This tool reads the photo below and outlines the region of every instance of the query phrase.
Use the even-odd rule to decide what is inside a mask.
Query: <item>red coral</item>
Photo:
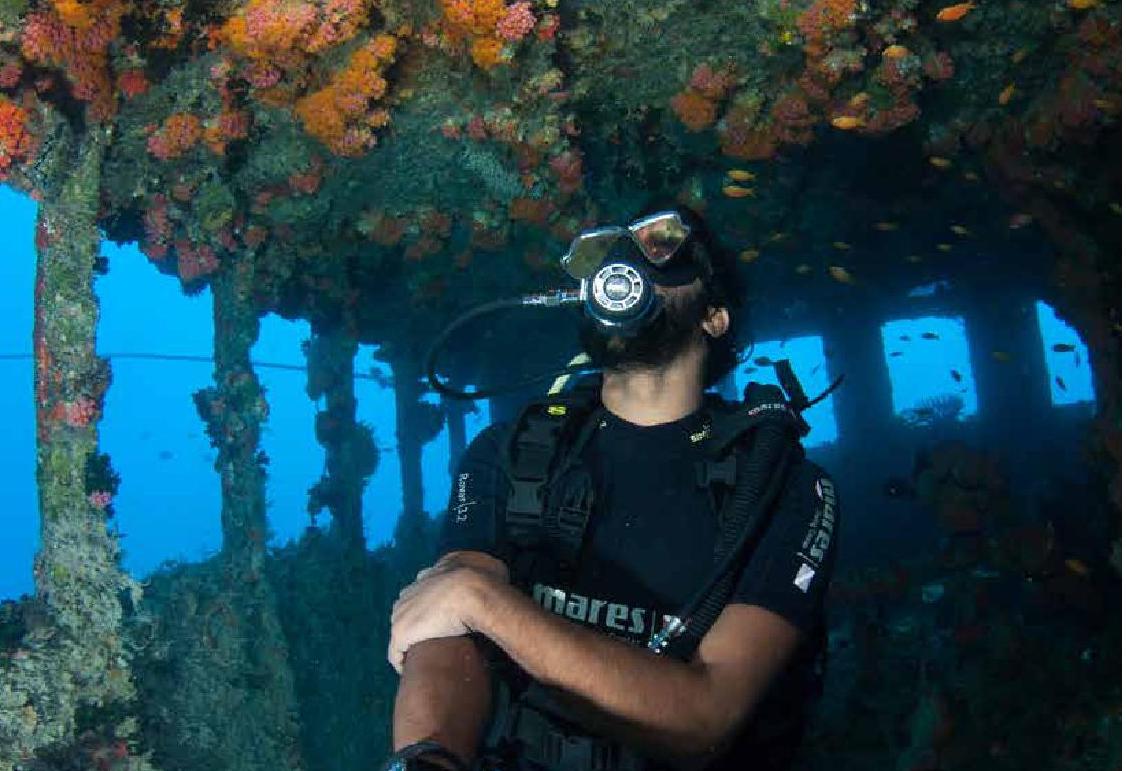
[[[29,116],[26,110],[5,97],[0,96],[0,179],[3,179],[9,167],[15,162],[26,161],[34,155],[39,143],[28,128]]]
[[[924,72],[930,79],[941,82],[952,78],[955,72],[953,60],[948,53],[939,51],[929,56],[924,61]]]
[[[795,90],[777,99],[771,109],[771,117],[774,133],[780,142],[795,144],[809,144],[813,139],[813,134],[811,128],[816,122],[816,118],[810,113],[807,101]]]
[[[576,192],[582,186],[582,154],[577,150],[568,150],[552,158],[550,162],[550,167],[557,177],[560,191],[564,193]]]
[[[219,260],[213,249],[206,243],[195,247],[188,241],[176,241],[178,274],[182,281],[186,283],[215,272],[219,267]]]
[[[18,84],[23,72],[23,68],[20,62],[15,60],[10,60],[5,62],[0,67],[0,88],[13,88]]]
[[[694,132],[699,132],[714,124],[718,116],[718,105],[712,100],[694,90],[686,89],[673,97],[670,101],[670,105],[675,113],[688,130]]]
[[[118,88],[126,98],[132,98],[146,92],[149,88],[149,84],[142,69],[136,68],[124,71],[120,74],[117,81]]]
[[[708,99],[715,101],[724,99],[737,82],[733,68],[729,67],[714,69],[707,64],[701,63],[695,68],[690,78],[689,87]]]

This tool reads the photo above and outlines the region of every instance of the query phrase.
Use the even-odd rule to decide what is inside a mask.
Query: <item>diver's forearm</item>
[[[429,640],[413,645],[405,657],[395,704],[393,723],[393,749],[398,750],[417,741],[435,740],[471,765],[474,760],[491,711],[491,675],[484,655],[473,638],[462,636]]]
[[[489,587],[487,597],[475,604],[475,628],[496,643],[521,668],[542,684],[569,694],[574,707],[584,714],[587,727],[655,754],[680,759],[712,753],[719,739],[711,703],[708,678],[700,668],[618,641],[551,613],[511,586],[493,582]]]

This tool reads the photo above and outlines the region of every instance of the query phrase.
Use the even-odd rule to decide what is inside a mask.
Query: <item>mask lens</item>
[[[629,228],[640,248],[652,264],[659,267],[668,262],[689,236],[690,228],[676,212],[666,212],[647,217],[632,224]]]
[[[613,245],[626,231],[621,227],[604,227],[581,232],[573,241],[568,251],[561,260],[561,266],[573,278],[580,280],[593,275]]]

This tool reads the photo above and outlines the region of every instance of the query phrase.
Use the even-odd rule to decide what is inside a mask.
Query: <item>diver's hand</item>
[[[475,620],[486,603],[491,584],[499,580],[495,573],[450,561],[420,571],[414,582],[403,589],[392,611],[392,626],[387,658],[398,674],[402,672],[403,657],[412,645],[425,640],[462,635],[475,631]]]

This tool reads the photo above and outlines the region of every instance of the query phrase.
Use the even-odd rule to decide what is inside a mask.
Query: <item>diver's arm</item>
[[[690,767],[725,750],[799,646],[801,630],[779,615],[759,606],[729,604],[701,642],[694,660],[687,663],[658,655],[571,622],[552,613],[507,584],[470,578],[479,588],[471,626],[491,639],[536,681],[570,694],[576,704],[587,704],[588,728]]]
[[[412,646],[404,660],[403,670],[395,703],[393,725],[393,749],[397,750],[419,741],[435,740],[469,764],[473,764],[491,709],[491,675],[484,654],[471,637],[461,636],[428,640]],[[433,759],[437,763],[445,765],[445,761]]]
[[[435,740],[471,765],[474,760],[492,708],[492,675],[482,646],[469,635],[427,640],[412,646],[404,658],[393,718],[393,749],[397,750],[419,741]],[[445,555],[436,565],[454,564],[492,572],[500,581],[507,582],[509,573],[503,563],[488,555],[479,552],[459,551]]]

